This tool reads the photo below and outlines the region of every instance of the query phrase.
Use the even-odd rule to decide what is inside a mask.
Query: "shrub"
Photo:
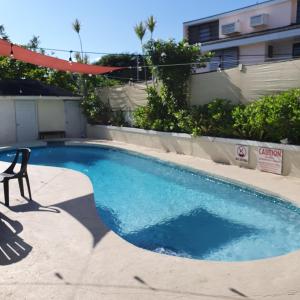
[[[133,113],[134,125],[135,127],[145,129],[147,130],[151,128],[150,121],[149,123],[148,116],[148,107],[146,106],[141,106],[143,107],[138,107]]]
[[[196,125],[190,110],[185,110],[183,109],[179,111],[175,113],[174,112],[175,119],[176,117],[177,125],[178,127],[180,132],[189,133],[195,135],[199,135],[201,134],[200,130],[198,131],[195,130]]]
[[[126,121],[124,112],[121,110],[115,110],[113,111],[109,103],[101,100],[98,96],[93,93],[85,98],[81,105],[89,123],[92,124],[109,125],[120,126],[118,127],[125,126],[130,126],[130,124]]]
[[[176,42],[173,40],[164,41],[160,40],[155,41],[152,39],[145,44],[143,48],[147,57],[148,63],[154,76],[159,80],[162,87],[159,91],[155,86],[147,89],[148,101],[146,107],[137,109],[134,113],[134,125],[139,128],[150,129],[161,131],[165,131],[194,132],[193,127],[193,120],[188,115],[187,99],[188,91],[188,81],[193,67],[199,67],[204,66],[205,62],[212,56],[211,52],[201,56],[199,45],[189,45],[186,41]],[[140,39],[142,40],[141,35],[138,34]]]
[[[124,111],[120,110],[115,110],[117,111],[113,111],[111,117],[110,124],[114,126],[118,126],[121,127],[126,126],[130,126],[130,125],[126,120]]]
[[[279,142],[282,140],[287,138],[289,142],[296,143],[300,143],[300,89],[295,89],[276,95],[263,97],[259,100],[243,107],[240,106],[235,108],[232,115],[234,123],[233,126],[237,132],[239,137],[266,141]]]
[[[287,138],[290,143],[300,144],[300,89],[294,89],[275,95],[265,96],[257,101],[247,105],[233,105],[230,101],[223,99],[217,99],[207,104],[179,110],[174,109],[172,96],[163,88],[159,94],[154,88],[148,89],[148,105],[137,109],[134,114],[135,125],[141,128],[165,131],[185,132],[194,135],[206,135],[222,137],[234,137],[244,139],[250,139],[262,141],[278,142]]]
[[[225,136],[233,136],[233,128],[232,111],[234,107],[229,100],[221,99],[217,99],[212,102],[208,104],[201,106],[194,106],[187,110],[181,110],[175,114],[178,123],[178,127],[183,131],[195,135],[202,135]]]
[[[93,93],[89,95],[82,101],[81,105],[85,115],[87,118],[88,122],[92,124],[96,124],[109,125],[112,115],[112,110],[109,104],[109,103],[104,102],[97,96]]]
[[[207,104],[202,107],[202,120],[199,121],[202,125],[202,130],[203,134],[208,135],[228,137],[233,135],[233,126],[232,113],[234,106],[231,102],[225,99],[217,99]]]
[[[139,128],[150,129],[160,131],[173,131],[177,129],[176,123],[176,119],[173,112],[173,106],[174,102],[172,96],[165,91],[164,87],[162,87],[160,96],[158,92],[154,87],[150,87],[147,89],[148,97],[147,95],[148,102],[146,106],[138,108],[134,113],[134,125]]]

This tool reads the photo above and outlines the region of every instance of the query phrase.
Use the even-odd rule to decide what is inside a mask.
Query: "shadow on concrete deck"
[[[128,295],[130,295],[130,299],[134,299],[132,297],[133,293],[138,293],[137,299],[142,299],[144,295],[149,299],[162,299],[162,297],[168,298],[172,297],[177,299],[204,299],[227,300],[234,300],[241,299],[254,300],[254,298],[250,297],[235,289],[229,288],[229,293],[224,294],[216,292],[217,293],[201,292],[192,292],[192,291],[150,286],[140,276],[135,276],[132,278],[140,284],[138,285],[133,284],[131,285],[125,285],[119,284],[119,285],[95,283],[79,283],[66,281],[62,275],[58,273],[54,273],[55,277],[59,279],[60,283],[50,282],[22,282],[6,283],[0,282],[0,286],[6,286],[10,285],[13,287],[23,288],[27,286],[34,288],[41,286],[45,288],[48,287],[54,287],[57,289],[62,286],[67,286],[73,288],[79,288],[80,292],[75,298],[81,299],[78,295],[85,293],[93,288],[94,294],[96,289],[99,293],[99,300],[101,294],[111,294],[113,300],[113,294],[119,294],[121,299],[128,299]]]
[[[93,194],[89,194],[84,196],[53,205],[45,206],[34,200],[29,200],[25,198],[28,201],[11,207],[10,210],[16,213],[28,213],[26,212],[49,213],[60,214],[62,210],[66,212],[79,222],[89,231],[93,238],[93,247],[95,247],[100,240],[110,231],[99,218],[94,202]],[[19,222],[11,219],[2,213],[0,211],[0,265],[7,265],[17,263],[26,257],[31,251],[34,245],[30,245],[23,240],[19,235],[23,230],[23,225]],[[30,230],[40,230],[36,229],[30,228]],[[47,236],[46,231],[44,236]]]
[[[26,257],[32,250],[32,246],[28,245],[20,236],[19,238],[19,233],[23,231],[23,227],[21,223],[17,221],[11,219],[6,216],[0,212],[0,237],[1,235],[0,242],[0,265],[8,265],[16,263],[20,261]]]
[[[11,206],[10,209],[11,210],[17,213],[34,212],[34,211],[39,212],[45,212],[56,213],[60,213],[60,210],[52,206],[44,206],[34,200],[29,200],[28,198],[24,197],[28,202],[19,204],[20,205]]]
[[[55,206],[65,211],[81,223],[90,233],[93,237],[93,247],[95,247],[102,238],[110,231],[107,227],[101,220],[97,212],[95,205],[94,198],[94,194],[89,194],[84,196],[73,199],[60,203],[56,204]]]

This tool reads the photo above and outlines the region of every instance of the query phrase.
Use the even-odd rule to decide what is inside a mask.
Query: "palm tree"
[[[149,31],[151,35],[150,42],[151,47],[151,51],[153,51],[153,33],[155,29],[157,22],[152,14],[147,20],[145,23],[147,28]],[[155,85],[154,75],[155,71],[152,67],[151,71],[152,77],[152,84]]]
[[[32,39],[31,39],[27,45],[28,48],[34,51],[37,51],[39,47],[40,43],[40,37],[38,36],[33,35]]]
[[[141,22],[135,26],[134,29],[135,32],[141,43],[141,47],[143,56],[143,60],[144,74],[146,82],[146,86],[147,84],[147,74],[145,64],[144,53],[143,40],[147,29],[143,22]]]
[[[140,40],[142,48],[143,51],[143,39],[145,35],[146,31],[147,28],[145,27],[143,22],[141,22],[135,26],[134,29],[135,32],[137,36]]]
[[[73,29],[77,34],[80,42],[81,54],[77,52],[75,55],[76,60],[81,63],[87,63],[88,59],[87,56],[84,56],[82,44],[82,41],[80,33],[81,29],[81,25],[80,21],[76,18],[74,22],[72,24]],[[87,89],[87,83],[84,75],[80,75],[78,78],[78,85],[85,99],[85,96],[86,98],[88,92]]]
[[[6,33],[4,25],[0,25],[0,38],[4,39],[5,40],[9,40],[9,38],[7,34]]]
[[[80,21],[76,18],[74,22],[72,24],[73,30],[78,34],[79,42],[80,40],[81,54],[81,58],[82,62],[84,60],[83,51],[82,42],[80,33],[81,29],[81,25]]]
[[[151,42],[153,39],[153,33],[155,29],[157,22],[152,14],[147,20],[146,22],[146,26],[149,31],[150,31],[151,37]]]

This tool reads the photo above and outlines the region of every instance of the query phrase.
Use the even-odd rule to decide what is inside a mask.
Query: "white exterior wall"
[[[292,4],[292,23],[296,23],[297,17],[297,0],[291,0]]]
[[[188,26],[210,22],[219,19],[219,35],[220,39],[231,37],[229,36],[222,35],[222,26],[228,24],[235,22],[239,22],[240,33],[233,36],[241,37],[245,34],[283,27],[296,23],[297,13],[297,0],[280,0],[267,3],[261,3],[260,5],[222,14],[218,16],[204,19],[199,21],[192,21],[184,24],[184,35],[187,36],[187,30]],[[287,59],[292,58],[293,44],[300,41],[300,37],[298,33],[299,29],[295,29],[289,31],[271,34],[266,34],[250,38],[230,41],[226,41],[226,38],[223,42],[219,43],[205,45],[205,42],[202,48],[204,52],[234,47],[238,47],[240,52],[240,59],[239,63],[244,64],[259,64],[265,61]],[[254,28],[250,26],[250,21],[251,17],[260,14],[268,14],[268,25]],[[274,58],[268,59],[267,54],[268,45],[272,45],[274,48]],[[210,71],[209,64],[208,67],[204,69],[196,70],[200,73]]]
[[[225,38],[228,36],[222,35],[222,25],[224,25],[235,22],[240,22],[240,28],[241,34],[245,34],[253,32],[258,32],[265,29],[269,29],[283,27],[287,26],[293,23],[293,19],[295,19],[295,13],[293,12],[294,4],[292,0],[281,3],[275,4],[269,6],[257,8],[250,9],[242,12],[238,12],[235,14],[231,14],[227,16],[220,17],[219,21],[220,27],[220,38]],[[268,25],[264,27],[260,28],[254,28],[250,26],[250,17],[260,14],[268,14]]]
[[[66,131],[65,100],[73,100],[79,102],[78,99],[70,98],[67,99],[55,97],[56,99],[50,97],[22,96],[0,96],[0,145],[6,145],[18,142],[17,136],[16,115],[16,101],[35,101],[37,104],[37,125],[38,131]],[[78,117],[78,122],[85,128],[86,121],[82,114]],[[82,130],[77,137],[81,137],[86,133]]]
[[[64,131],[65,129],[65,120],[64,105],[64,101],[62,100],[53,100],[49,101],[45,100],[38,100],[38,113],[39,131]]]
[[[15,102],[8,97],[4,97],[7,99],[0,99],[0,144],[7,144],[14,143],[16,140],[16,129],[15,108]]]

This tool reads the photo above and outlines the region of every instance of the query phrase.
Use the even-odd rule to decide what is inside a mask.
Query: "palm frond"
[[[77,33],[79,34],[81,29],[81,25],[80,21],[76,18],[74,22],[72,24],[73,30]]]
[[[154,32],[157,22],[152,14],[147,20],[146,23],[146,25],[148,29],[151,33],[152,34]]]
[[[143,22],[141,22],[135,26],[134,29],[135,32],[137,36],[140,40],[142,42],[146,32],[146,28]]]

